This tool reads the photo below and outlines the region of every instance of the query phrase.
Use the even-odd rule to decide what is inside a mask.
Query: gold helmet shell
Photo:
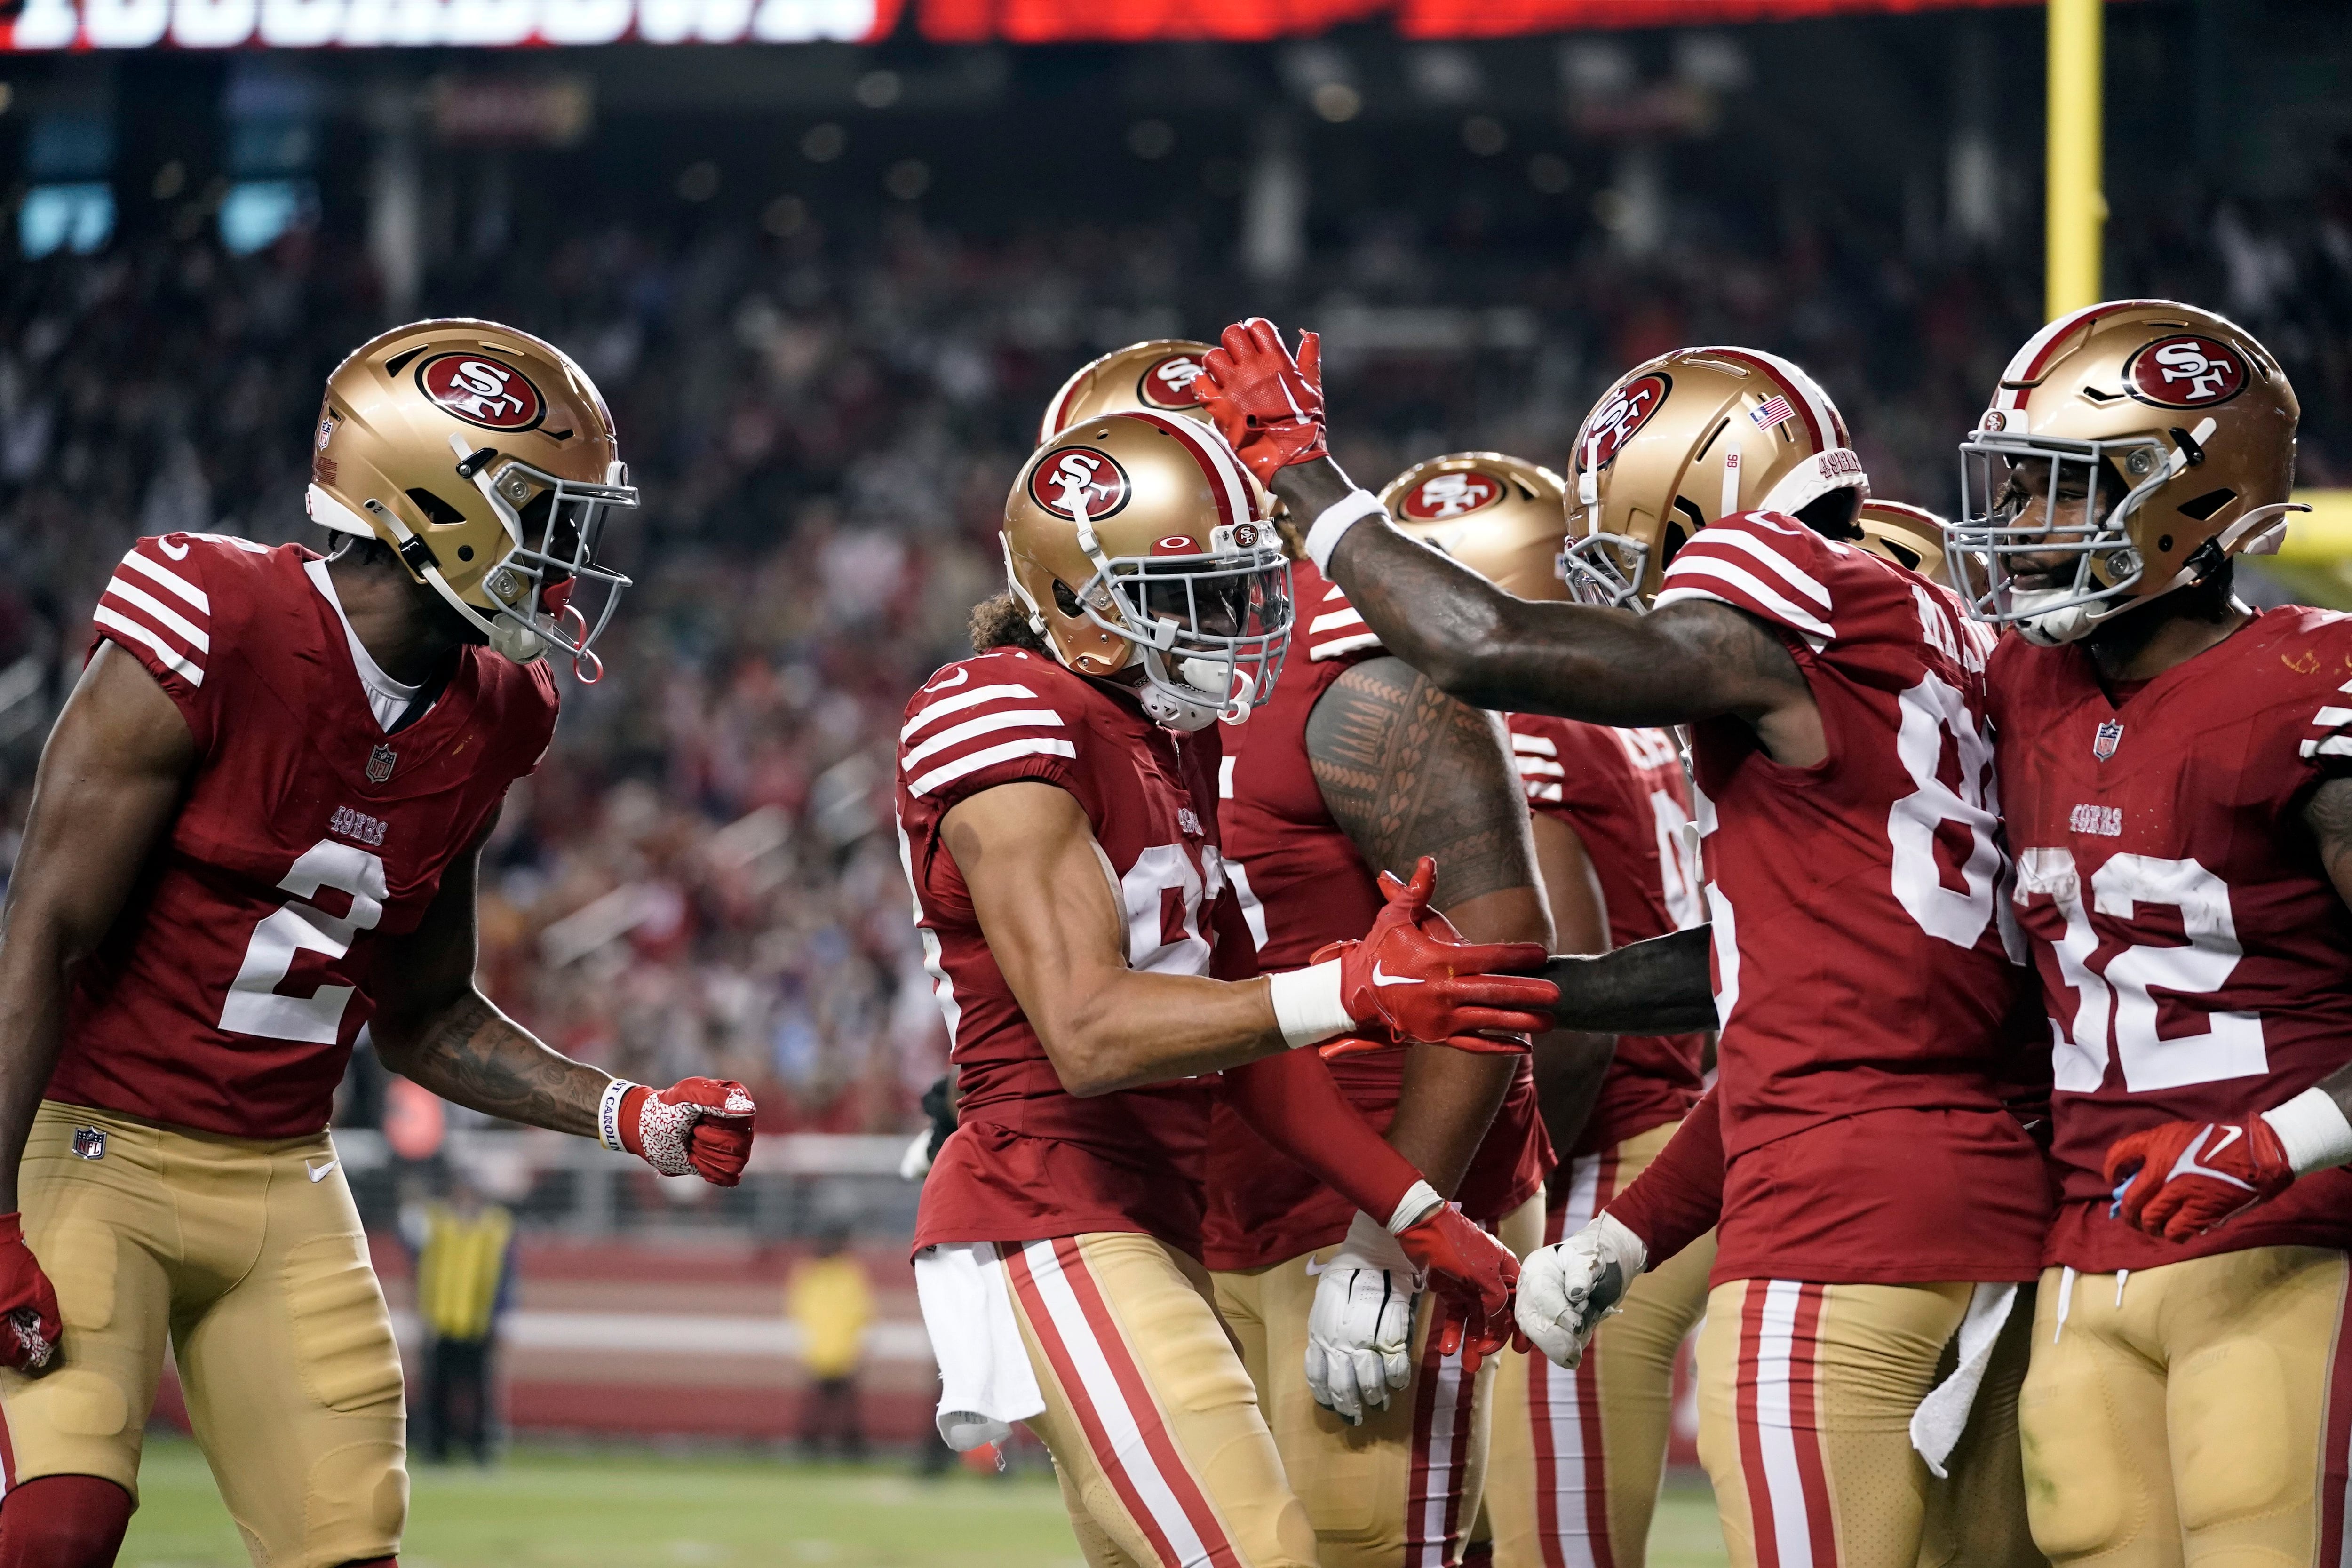
[[[1170,339],[1137,342],[1097,357],[1076,371],[1060,387],[1045,409],[1036,438],[1042,444],[1073,424],[1105,413],[1139,411],[1184,416],[1207,425],[1210,419],[1193,385],[1201,374],[1202,359],[1214,345],[1192,340]]]
[[[2063,315],[2036,332],[2012,357],[1978,427],[1962,444],[1962,510],[1948,534],[1955,584],[1974,615],[2048,645],[2074,640],[2137,603],[2203,580],[2232,554],[2275,550],[2290,502],[2300,402],[2276,358],[2244,328],[2208,310],[2168,300],[2107,301]],[[2053,587],[2014,590],[2009,562],[2019,555],[2073,558]],[[2075,489],[2083,496],[2077,521],[2054,522],[2051,500],[2071,510]]]
[[[1647,605],[1673,553],[1698,529],[1740,512],[1763,510],[1796,514],[1831,492],[1852,489],[1867,498],[1868,481],[1838,408],[1812,378],[1790,362],[1760,350],[1717,346],[1683,349],[1655,358],[1628,372],[1599,400],[1578,432],[1570,467],[1563,573],[1574,597],[1590,604]]]
[[[1864,501],[1855,521],[1864,537],[1854,542],[1861,549],[1901,565],[1941,585],[1950,586],[1946,568],[1945,531],[1948,525],[1945,519],[1926,509],[1905,503],[1874,498]]]
[[[458,319],[417,322],[384,332],[353,352],[329,376],[316,433],[308,509],[312,521],[333,531],[383,542],[417,583],[428,584],[506,657],[525,663],[556,646],[573,656],[585,679],[600,668],[590,647],[629,580],[593,561],[605,509],[635,507],[609,410],[591,380],[569,356],[538,338],[493,322]],[[594,623],[572,599],[583,582],[603,589]]]
[[[1111,413],[1074,425],[1042,445],[1023,468],[1008,496],[1002,535],[1011,591],[1057,659],[1081,675],[1108,679],[1139,667],[1139,696],[1148,715],[1170,729],[1195,731],[1218,719],[1237,723],[1274,689],[1291,627],[1289,567],[1275,528],[1255,511],[1243,465],[1214,429],[1202,422],[1160,413]]]
[[[1490,451],[1450,454],[1416,464],[1391,480],[1379,496],[1391,520],[1402,531],[1430,543],[1515,595],[1528,599],[1564,599],[1569,596],[1559,568],[1563,526],[1564,479],[1552,470],[1524,459]]]

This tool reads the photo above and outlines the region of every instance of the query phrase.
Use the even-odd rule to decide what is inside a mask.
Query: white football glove
[[[1546,1357],[1563,1367],[1575,1368],[1602,1319],[1621,1311],[1623,1297],[1647,1263],[1644,1242],[1605,1212],[1566,1241],[1538,1249],[1525,1260],[1517,1282],[1516,1318],[1520,1331]]]
[[[1360,1211],[1339,1249],[1322,1266],[1310,1310],[1305,1363],[1307,1382],[1318,1404],[1353,1426],[1361,1423],[1365,1407],[1385,1407],[1391,1390],[1403,1388],[1411,1380],[1414,1306],[1422,1283],[1410,1258],[1384,1224]]]
[[[919,1184],[925,1178],[933,1163],[931,1145],[934,1134],[932,1129],[927,1127],[914,1137],[900,1157],[898,1173],[903,1181]]]

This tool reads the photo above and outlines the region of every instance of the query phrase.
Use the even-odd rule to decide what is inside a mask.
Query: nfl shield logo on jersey
[[[78,1157],[86,1161],[95,1161],[104,1158],[108,1134],[104,1129],[89,1126],[79,1126],[73,1130],[72,1152]]]
[[[391,778],[396,761],[396,752],[389,744],[380,743],[372,750],[366,763],[366,775],[373,784],[382,784]]]
[[[2102,763],[2109,759],[2116,752],[2125,728],[2119,720],[2100,722],[2096,730],[2093,749],[2095,758]]]

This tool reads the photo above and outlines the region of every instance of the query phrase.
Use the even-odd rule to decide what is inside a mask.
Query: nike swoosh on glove
[[[1440,1352],[1446,1355],[1463,1348],[1468,1371],[1507,1342],[1513,1289],[1519,1273],[1518,1260],[1502,1243],[1452,1205],[1441,1202],[1397,1235],[1397,1242],[1431,1286],[1446,1298],[1450,1310],[1442,1325],[1433,1325],[1433,1332],[1440,1333]]]
[[[5,1329],[0,1331],[0,1363],[31,1375],[39,1375],[53,1366],[62,1331],[61,1315],[54,1288],[25,1241],[20,1213],[0,1214],[0,1320],[5,1320]]]
[[[1538,967],[1548,956],[1540,942],[1468,943],[1424,930],[1436,881],[1435,860],[1423,856],[1407,884],[1382,871],[1379,884],[1387,901],[1363,940],[1336,945],[1340,972],[1340,1005],[1358,1024],[1378,1023],[1401,1039],[1452,1044],[1456,1037],[1539,1033],[1551,1027],[1549,1006],[1559,998],[1558,987],[1548,980],[1493,972]],[[1523,1048],[1517,1042],[1496,1042],[1500,1049],[1514,1054]]]
[[[1385,1407],[1391,1390],[1406,1387],[1412,1377],[1411,1344],[1419,1284],[1419,1272],[1394,1237],[1379,1221],[1359,1211],[1342,1245],[1322,1267],[1311,1304],[1305,1362],[1306,1381],[1318,1405],[1354,1426],[1361,1423],[1365,1407]]]
[[[709,1184],[729,1188],[739,1184],[752,1145],[755,1103],[743,1084],[696,1076],[659,1092],[642,1085],[631,1087],[619,1107],[617,1132],[624,1150],[640,1157],[663,1175],[697,1174]]]
[[[1328,456],[1318,333],[1303,332],[1296,359],[1284,346],[1278,331],[1265,318],[1253,318],[1224,329],[1218,347],[1205,354],[1193,389],[1218,428],[1261,484],[1269,488],[1282,468]]]
[[[2176,1242],[2187,1242],[2250,1206],[2278,1195],[2295,1181],[2295,1172],[2276,1132],[2262,1116],[2233,1122],[2172,1121],[2121,1138],[2109,1147],[2104,1171],[2117,1197],[2111,1214],[2147,1234]]]
[[[1631,1230],[1604,1212],[1564,1242],[1537,1250],[1525,1262],[1518,1281],[1515,1317],[1520,1333],[1549,1360],[1563,1367],[1575,1368],[1601,1320],[1621,1310],[1624,1295],[1646,1264],[1646,1247]]]

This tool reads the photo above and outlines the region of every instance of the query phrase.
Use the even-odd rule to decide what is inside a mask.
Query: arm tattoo
[[[1332,574],[1389,650],[1462,700],[1486,709],[1548,713],[1611,725],[1672,725],[1730,713],[1753,721],[1769,711],[1811,700],[1803,674],[1778,633],[1756,617],[1715,601],[1685,601],[1644,616],[1564,603],[1522,601],[1385,524],[1373,521],[1351,528],[1332,558]]]
[[[1709,963],[1710,928],[1702,926],[1622,947],[1599,957],[1554,956],[1538,973],[1559,985],[1561,994],[1552,1012],[1560,1028],[1607,1034],[1670,1034],[1717,1027]]]
[[[445,1099],[501,1119],[569,1133],[594,1135],[596,1110],[609,1075],[557,1054],[504,1016],[477,991],[469,988],[426,1027],[414,1047],[388,1065]]]
[[[2315,792],[2305,807],[2304,817],[2316,839],[2323,866],[2343,897],[2352,904],[2352,776],[2327,779]]]
[[[1405,878],[1423,854],[1438,859],[1442,907],[1454,907],[1491,891],[1534,885],[1534,850],[1527,812],[1498,721],[1445,695],[1433,682],[1392,657],[1363,660],[1341,676],[1318,700],[1305,728],[1310,764],[1327,807],[1371,866]]]

